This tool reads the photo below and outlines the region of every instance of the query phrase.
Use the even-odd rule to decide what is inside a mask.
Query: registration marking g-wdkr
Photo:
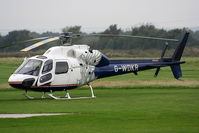
[[[117,72],[120,70],[122,70],[122,72],[136,71],[138,71],[139,65],[137,64],[131,64],[133,65],[129,64],[131,65],[114,65],[114,71]]]

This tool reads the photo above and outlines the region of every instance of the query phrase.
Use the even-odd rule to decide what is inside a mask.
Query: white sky
[[[0,0],[0,33],[4,34],[8,31],[19,29],[28,29],[34,31],[40,32],[51,31],[61,31],[62,27],[68,26],[81,25],[84,31],[88,32],[97,31],[102,31],[112,24],[118,24],[118,26],[124,29],[130,28],[132,26],[138,26],[145,23],[151,23],[158,27],[163,28],[172,28],[191,27],[195,27],[199,26],[199,0]]]

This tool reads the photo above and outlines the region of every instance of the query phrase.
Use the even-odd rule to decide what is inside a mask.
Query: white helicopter
[[[178,45],[172,57],[170,58],[163,58],[167,47],[167,44],[163,51],[160,59],[154,59],[132,60],[111,60],[99,51],[97,50],[93,50],[87,45],[71,45],[65,42],[71,41],[74,36],[76,37],[80,36],[67,32],[62,34],[58,37],[48,38],[26,48],[20,51],[28,51],[45,44],[56,40],[60,40],[60,42],[64,45],[52,47],[46,51],[43,55],[39,55],[28,58],[25,58],[23,62],[13,74],[9,77],[8,82],[12,87],[25,90],[25,96],[30,99],[34,99],[26,93],[28,90],[44,92],[42,98],[45,98],[45,93],[49,91],[48,95],[52,98],[57,100],[66,99],[96,98],[95,97],[92,86],[89,84],[94,80],[101,78],[128,73],[134,73],[136,76],[138,71],[140,71],[157,68],[154,76],[156,77],[160,71],[160,67],[170,66],[174,76],[177,79],[181,77],[182,75],[180,67],[180,64],[185,63],[184,61],[180,61],[184,48],[188,39],[189,34],[187,31],[181,41]],[[80,97],[72,98],[69,93],[68,90],[76,88],[83,85],[88,85],[90,89],[91,93],[91,97]],[[150,37],[137,36],[123,35],[110,35],[100,34],[100,36],[123,37],[132,37],[148,39],[152,39],[170,41],[179,41],[175,39],[170,39]],[[66,97],[58,97],[53,95],[53,91],[66,91]]]

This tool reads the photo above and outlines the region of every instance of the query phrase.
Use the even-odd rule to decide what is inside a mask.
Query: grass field
[[[170,71],[170,68],[162,68],[157,79],[153,79],[154,70],[140,72],[137,76],[130,74],[107,78],[93,82],[94,90],[97,97],[96,99],[73,100],[65,101],[58,101],[49,99],[41,100],[42,99],[28,100],[22,96],[23,91],[10,88],[6,83],[9,76],[15,69],[21,63],[22,59],[12,58],[1,58],[0,62],[0,113],[73,113],[59,116],[48,116],[13,119],[0,119],[0,133],[10,133],[15,132],[19,133],[34,132],[66,132],[75,133],[79,132],[84,133],[105,133],[133,133],[166,133],[170,132],[175,133],[198,133],[199,131],[199,58],[183,58],[188,62],[182,65],[183,75],[182,80],[178,81],[174,79]],[[72,96],[89,95],[89,91],[86,86],[70,91]],[[30,92],[30,95],[37,97],[41,97],[41,93],[34,92]],[[56,92],[56,95],[63,95],[63,92]]]

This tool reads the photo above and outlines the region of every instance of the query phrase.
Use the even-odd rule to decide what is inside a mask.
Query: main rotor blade
[[[110,37],[122,37],[135,38],[146,39],[157,40],[168,41],[177,42],[180,41],[176,39],[172,39],[164,38],[154,37],[140,36],[126,35],[121,35],[107,34],[90,34],[91,36],[95,36]]]
[[[50,37],[41,37],[39,38],[35,38],[23,41],[20,41],[16,43],[14,43],[0,47],[0,49],[4,49],[10,47],[20,45],[26,45],[24,44],[32,41],[43,40],[48,38]]]
[[[18,44],[20,43],[14,43],[16,44],[11,44],[3,46],[0,47],[0,49],[4,49],[10,47],[17,45],[20,45],[22,43]]]
[[[38,37],[40,38],[35,38],[23,41],[24,42],[28,42],[32,41],[43,40],[51,37]]]
[[[59,37],[52,37],[54,38],[49,38],[45,40],[38,42],[28,47],[21,50],[20,51],[26,52],[38,47],[48,43],[51,42],[55,41],[59,39]]]

